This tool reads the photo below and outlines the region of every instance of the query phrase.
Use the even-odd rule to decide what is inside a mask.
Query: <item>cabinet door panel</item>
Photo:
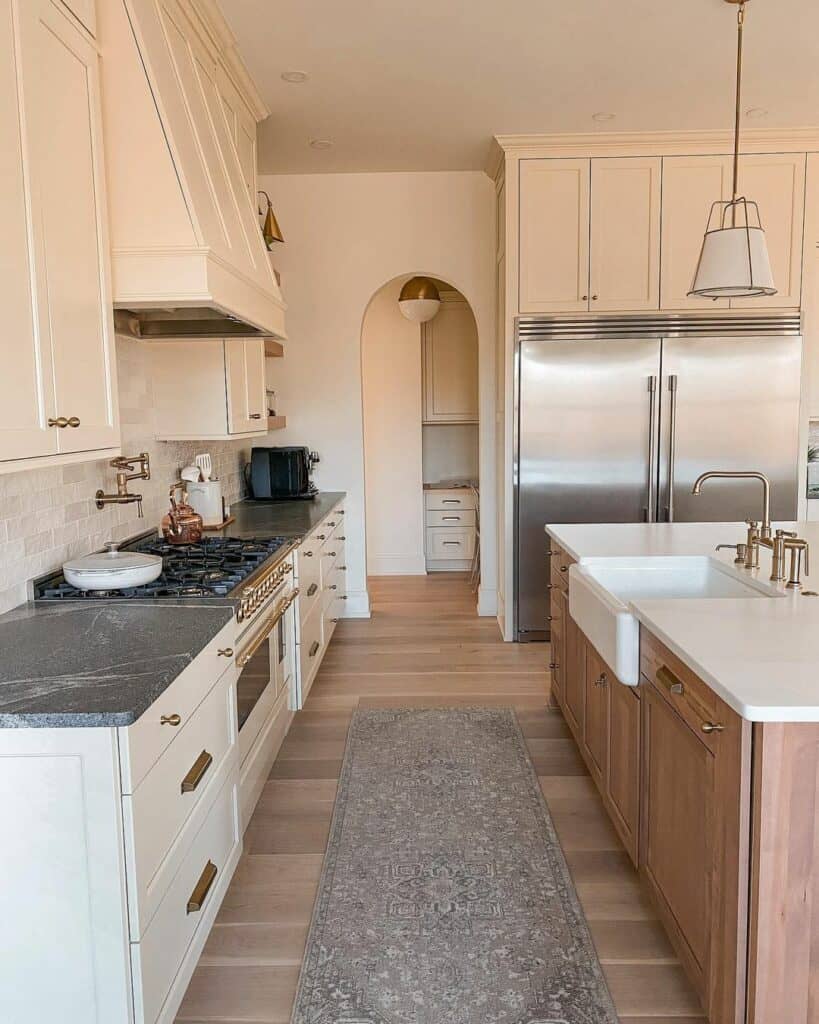
[[[34,0],[25,6],[24,47],[28,69],[26,86],[32,158],[36,166],[35,200],[40,218],[43,300],[47,302],[58,416],[78,418],[81,426],[58,431],[59,452],[81,452],[118,445],[113,324],[107,276],[108,250],[104,227],[104,204],[98,62],[96,51],[73,23],[47,0]]]
[[[659,283],[661,178],[661,158],[629,158],[625,159],[597,159],[591,161],[591,255],[590,286],[592,311],[655,310],[659,308]]]
[[[663,160],[661,269],[661,308],[673,310],[700,308],[717,309],[728,306],[728,300],[715,300],[688,296],[696,271],[711,207],[714,202],[730,198],[732,179],[731,158],[720,156],[670,157]]]
[[[564,677],[565,699],[565,711],[567,720],[578,742],[582,742],[587,664],[586,653],[587,643],[584,636],[568,613],[567,607],[565,623],[566,640],[565,655],[566,671]]]
[[[550,654],[550,663],[554,666],[551,670],[552,690],[561,706],[565,704],[565,681],[567,668],[566,661],[566,631],[568,614],[567,601],[563,591],[555,588],[551,591]]]
[[[633,861],[637,862],[640,782],[640,701],[634,688],[622,686],[613,678],[609,687],[607,792],[618,830]]]
[[[765,232],[777,294],[750,299],[731,299],[731,307],[751,310],[760,306],[768,308],[799,307],[801,295],[803,225],[806,158],[805,154],[775,154],[771,155],[750,155],[742,158],[740,169],[740,192],[757,203]]]
[[[645,687],[642,701],[644,709],[643,734],[644,766],[642,806],[643,834],[641,860],[654,890],[672,918],[689,954],[691,965],[699,976],[699,990],[704,990],[709,956],[710,916],[712,799],[714,788],[714,758],[708,749],[651,685]]]
[[[54,415],[51,357],[45,316],[43,331],[36,315],[38,297],[35,287],[35,258],[28,172],[21,127],[25,122],[27,108],[23,106],[23,69],[18,61],[12,0],[3,0],[0,4],[0,179],[0,221],[3,226],[3,244],[0,248],[0,272],[4,285],[4,328],[0,342],[4,370],[0,376],[0,461],[54,454],[57,449],[57,431],[47,426],[47,420]]]
[[[225,359],[227,375],[228,413],[229,433],[259,432],[265,422],[265,363],[263,339],[230,339],[225,341]]]
[[[519,307],[521,313],[554,312],[579,312],[588,309],[589,251],[589,160],[536,159],[520,161],[520,282]]]
[[[584,699],[583,744],[590,761],[590,770],[599,782],[605,778],[607,751],[608,717],[608,689],[617,683],[607,667],[590,644],[586,643],[586,671]]]
[[[423,422],[428,423],[455,422],[476,422],[478,418],[478,345],[476,324],[469,305],[465,301],[444,299],[436,316],[422,326],[424,394],[423,399]]]

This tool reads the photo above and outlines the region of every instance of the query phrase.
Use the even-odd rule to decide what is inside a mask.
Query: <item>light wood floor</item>
[[[421,706],[466,704],[513,706],[517,712],[623,1024],[705,1024],[699,1005],[618,841],[561,716],[546,708],[548,646],[503,644],[494,621],[476,617],[474,598],[461,576],[375,578],[370,581],[373,619],[340,622],[304,711],[297,714],[245,836],[244,853],[179,1014],[178,1022],[288,1024],[322,861],[350,715],[355,707]]]

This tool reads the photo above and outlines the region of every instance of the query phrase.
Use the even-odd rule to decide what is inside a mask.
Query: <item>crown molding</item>
[[[237,40],[223,14],[217,0],[189,0],[190,7],[195,13],[207,35],[212,46],[216,51],[226,72],[257,122],[263,121],[270,115],[270,111],[255,84],[240,53]]]
[[[548,157],[702,155],[714,153],[731,153],[733,149],[733,131],[718,129],[680,132],[665,131],[645,132],[514,134],[495,136],[485,168],[491,178],[496,179],[505,158]],[[748,130],[741,134],[742,153],[783,152],[806,152],[819,150],[819,126],[786,129]]]

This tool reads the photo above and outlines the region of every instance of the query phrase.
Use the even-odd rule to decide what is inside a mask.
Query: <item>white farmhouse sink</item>
[[[592,558],[570,567],[569,607],[571,616],[624,685],[636,686],[639,679],[639,624],[631,609],[631,602],[643,599],[750,598],[782,596],[780,591],[749,576],[740,575],[741,571],[707,556],[669,557]]]

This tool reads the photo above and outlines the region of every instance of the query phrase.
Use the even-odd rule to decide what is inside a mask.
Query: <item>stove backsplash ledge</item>
[[[117,344],[122,450],[126,456],[148,451],[151,459],[151,481],[134,481],[130,489],[143,495],[144,519],[138,519],[136,503],[97,510],[93,498],[96,490],[115,491],[115,473],[107,459],[60,467],[42,468],[0,475],[0,614],[27,600],[27,581],[59,568],[65,560],[97,550],[108,540],[123,540],[158,525],[168,506],[168,488],[196,453],[209,451],[227,503],[237,500],[244,494],[243,467],[250,457],[249,441],[178,443],[154,441],[153,406],[147,351],[136,341],[118,336]]]

